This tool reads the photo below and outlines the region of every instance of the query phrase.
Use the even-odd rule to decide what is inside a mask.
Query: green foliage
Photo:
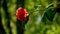
[[[43,0],[41,0],[42,3],[41,6],[38,11],[36,10],[36,12],[33,12],[33,14],[30,15],[30,20],[28,22],[26,26],[26,31],[25,31],[25,34],[60,34],[60,29],[59,29],[60,27],[59,24],[60,24],[60,20],[59,20],[60,18],[59,19],[57,17],[59,17],[60,15],[58,13],[56,13],[55,9],[54,9],[54,5],[53,2],[50,5],[47,4],[47,5],[45,5],[43,4],[44,2]],[[40,8],[44,7],[43,8],[46,8],[46,9],[42,9],[46,11],[43,11],[43,14],[41,14],[42,12],[40,13],[41,10],[40,10]],[[37,9],[37,6],[34,7]],[[59,16],[56,15],[59,15]],[[48,3],[48,2],[47,3]],[[46,3],[45,4],[46,4]],[[38,4],[37,4],[38,5]],[[43,5],[43,6],[42,5]],[[56,5],[57,6],[57,5]],[[41,16],[42,15],[42,16]]]
[[[29,14],[29,19],[28,22],[26,21],[26,19],[23,20],[23,22],[27,22],[27,24],[26,25],[22,25],[25,26],[25,31],[24,31],[24,34],[60,34],[60,14],[55,12],[54,7],[58,6],[58,3],[57,0],[25,0],[25,3],[24,3],[25,5],[24,6]],[[0,13],[1,13],[1,16],[0,17],[1,17],[1,21],[5,31],[6,31],[6,34],[9,34],[9,32],[10,31],[8,27],[8,23],[10,23],[11,30],[12,34],[17,34],[17,25],[16,25],[17,23],[21,25],[21,23],[20,22],[18,23],[17,19],[16,19],[16,14],[15,13],[16,13],[16,8],[20,7],[22,5],[20,0],[6,0],[7,12],[8,12],[8,14],[6,14],[6,11],[4,10],[4,8],[3,8],[3,2],[4,0],[2,0],[0,2],[1,3],[0,9],[1,10]],[[10,21],[8,22],[8,20]],[[21,30],[21,28],[19,28]],[[8,17],[8,16],[10,16]],[[9,17],[11,17],[9,18]],[[59,5],[60,6],[60,5]],[[9,14],[9,15],[8,14]],[[6,17],[7,17],[7,18]]]

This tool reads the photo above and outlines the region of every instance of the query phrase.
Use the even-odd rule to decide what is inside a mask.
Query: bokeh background
[[[59,2],[59,0],[25,0],[23,1],[24,2],[24,5],[23,6],[26,8],[27,11],[30,15],[29,15],[29,19],[28,21],[27,24],[25,24],[25,31],[24,31],[24,34],[60,34],[60,14],[57,13],[55,14],[53,21],[48,20],[46,17],[45,22],[42,21],[43,19],[42,19],[42,16],[43,16],[44,12],[49,5],[53,3],[53,7],[56,7],[58,2]],[[18,7],[20,7],[22,5],[22,0],[0,0],[0,34],[17,34],[17,26],[16,23],[18,23],[17,19],[16,19],[16,11]],[[49,14],[49,11],[47,12],[49,14],[49,16],[53,14]],[[51,11],[51,10],[50,11]],[[51,18],[50,19],[51,19]]]

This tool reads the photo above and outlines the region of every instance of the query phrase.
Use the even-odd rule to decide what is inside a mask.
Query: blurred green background
[[[26,0],[24,1],[23,2],[24,2],[24,6],[29,14],[30,14],[29,17],[29,19],[26,25],[25,24],[25,29],[24,34],[60,34],[60,14],[56,13],[55,14],[54,19],[53,17],[52,20],[54,21],[50,21],[49,19],[51,19],[50,17],[49,18],[48,20],[48,18],[49,17],[45,17],[43,14],[45,14],[44,11],[47,12],[44,10],[46,10],[46,8],[49,8],[48,6],[53,3],[53,7],[56,7],[58,2],[60,1],[56,0]],[[11,34],[9,33],[11,30],[12,34],[17,34],[17,24],[16,26],[17,21],[16,16],[16,12],[17,8],[21,6],[22,3],[20,3],[23,1],[20,0],[0,0],[0,27],[1,25],[0,30],[1,30],[0,33],[1,34],[5,33],[4,32],[5,29],[6,34]],[[53,15],[52,14],[52,11],[50,14],[49,10],[50,12],[52,10],[50,10],[47,9],[48,10],[47,14],[48,12],[49,16]],[[41,18],[45,18],[44,22],[43,23],[43,19]],[[53,10],[54,9],[50,8],[51,9]],[[11,26],[8,26],[9,25]],[[4,29],[4,30],[3,31],[3,29]]]

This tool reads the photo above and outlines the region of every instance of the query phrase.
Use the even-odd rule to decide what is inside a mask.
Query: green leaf
[[[42,20],[43,22],[47,22],[47,20],[53,21],[54,15],[55,17],[56,12],[53,5],[55,4],[50,4],[44,12],[44,14]],[[60,6],[58,2],[58,5],[56,6]]]

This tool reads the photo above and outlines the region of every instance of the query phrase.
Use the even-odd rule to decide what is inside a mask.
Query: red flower
[[[17,10],[16,15],[17,19],[21,21],[28,16],[27,12],[25,8],[19,7]]]

